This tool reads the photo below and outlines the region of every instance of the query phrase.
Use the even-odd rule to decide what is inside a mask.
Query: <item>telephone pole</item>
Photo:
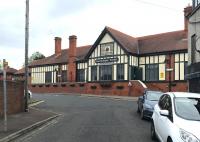
[[[25,22],[25,85],[24,83],[25,87],[25,112],[26,112],[30,111],[28,109],[28,74],[29,76],[28,69],[28,51],[29,35],[29,0],[26,0],[26,7]]]

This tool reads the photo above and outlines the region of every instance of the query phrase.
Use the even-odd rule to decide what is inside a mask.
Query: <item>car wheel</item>
[[[152,119],[151,124],[151,138],[152,140],[156,140],[156,134],[154,124]]]
[[[140,113],[139,106],[137,108],[137,113]]]
[[[143,119],[144,119],[144,111],[142,107],[140,114],[140,118]]]
[[[173,142],[173,140],[169,137],[167,141],[168,142]]]

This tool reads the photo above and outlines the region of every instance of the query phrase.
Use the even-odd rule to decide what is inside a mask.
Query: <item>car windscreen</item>
[[[175,101],[175,111],[177,115],[185,119],[191,120],[200,121],[200,98],[175,98],[174,103]]]
[[[147,95],[146,99],[152,101],[158,101],[160,97],[161,97],[163,93],[161,92],[156,92],[151,91],[147,92],[147,93],[146,97]]]

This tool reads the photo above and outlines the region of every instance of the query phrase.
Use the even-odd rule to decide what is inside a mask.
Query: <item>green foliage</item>
[[[38,52],[36,52],[32,54],[29,59],[29,62],[32,62],[33,60],[37,60],[45,58],[45,57],[42,53]]]

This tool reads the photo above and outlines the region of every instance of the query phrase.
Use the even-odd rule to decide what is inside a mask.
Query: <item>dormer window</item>
[[[101,44],[101,56],[113,55],[114,50],[113,46],[114,48],[113,43],[103,43],[105,44]]]

